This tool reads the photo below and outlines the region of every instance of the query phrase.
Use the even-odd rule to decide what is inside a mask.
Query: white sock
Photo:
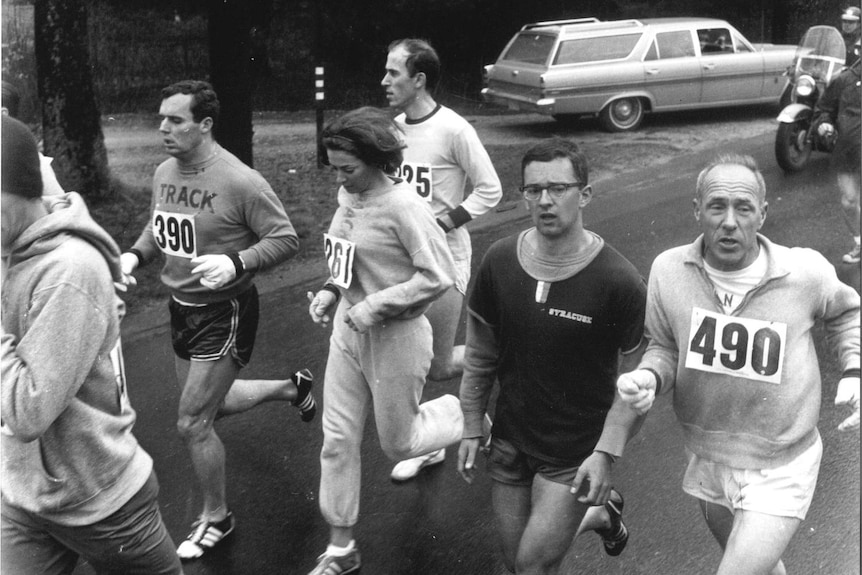
[[[346,556],[352,552],[355,548],[355,540],[351,540],[349,544],[345,547],[339,547],[332,544],[331,543],[328,545],[325,554],[336,557],[342,557]]]
[[[862,238],[859,237],[861,236],[854,236],[854,240],[856,245],[860,245],[860,242],[862,242]]]

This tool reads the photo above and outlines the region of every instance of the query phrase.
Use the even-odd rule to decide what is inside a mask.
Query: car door
[[[701,96],[701,69],[690,30],[661,31],[656,33],[653,41],[644,58],[644,69],[645,87],[653,96],[655,110],[683,108],[699,104]]]
[[[700,59],[703,76],[702,102],[706,104],[734,103],[757,100],[761,96],[764,72],[762,55],[738,40],[728,27],[697,29],[697,35],[700,41]]]

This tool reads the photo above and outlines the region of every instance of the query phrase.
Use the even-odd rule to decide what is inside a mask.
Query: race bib
[[[353,277],[353,263],[355,252],[355,243],[350,241],[335,237],[327,233],[324,233],[324,250],[333,283],[338,286],[347,289],[350,287]]]
[[[197,257],[196,248],[195,216],[178,213],[154,210],[152,225],[154,237],[158,246],[165,254],[185,258],[193,258]]]
[[[118,392],[119,406],[122,414],[130,410],[130,403],[128,397],[121,340],[119,337],[117,341],[110,353],[110,357],[113,369],[116,384]]]
[[[691,335],[686,356],[685,367],[701,371],[725,374],[779,385],[781,379],[787,331],[786,324],[725,315],[694,307],[691,316]]]
[[[398,169],[397,176],[403,179],[409,184],[413,185],[419,196],[430,202],[433,194],[432,171],[432,164],[424,163],[416,163],[404,162]]]

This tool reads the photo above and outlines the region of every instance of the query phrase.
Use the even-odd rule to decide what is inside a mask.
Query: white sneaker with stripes
[[[227,516],[222,520],[218,522],[211,522],[207,520],[200,519],[193,524],[193,529],[186,539],[179,546],[177,550],[178,557],[183,560],[187,560],[200,558],[205,552],[212,548],[230,534],[234,530],[235,522],[232,513],[228,512]]]

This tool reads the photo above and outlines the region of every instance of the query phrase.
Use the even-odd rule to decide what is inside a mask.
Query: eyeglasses
[[[546,185],[530,185],[520,186],[519,189],[526,200],[532,201],[536,201],[541,198],[543,191],[547,191],[550,196],[555,200],[562,199],[571,188],[577,188],[580,190],[586,187],[583,183],[577,182],[572,183],[549,183]]]

